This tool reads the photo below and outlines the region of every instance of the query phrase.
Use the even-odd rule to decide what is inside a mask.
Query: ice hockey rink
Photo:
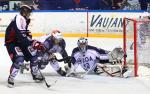
[[[27,71],[26,70],[24,74],[18,74],[15,81],[15,87],[13,88],[8,88],[7,85],[7,78],[9,74],[9,69],[11,65],[12,62],[11,62],[3,43],[4,39],[0,37],[0,61],[1,59],[0,66],[0,88],[1,94],[150,94],[150,70],[144,67],[140,68],[139,68],[141,76],[137,77],[123,78],[106,76],[96,75],[87,75],[82,79],[75,78],[71,77],[62,77],[60,76],[48,65],[45,70],[41,71],[45,77],[48,84],[50,84],[57,80],[56,84],[49,88],[46,87],[45,83],[35,83],[32,79],[30,74],[31,73]],[[115,47],[118,46],[122,46],[122,39],[114,39],[90,38],[88,42],[89,42],[90,45],[93,45],[104,49],[111,50]],[[66,48],[70,56],[72,49],[76,46],[77,40],[77,38],[65,38],[67,46]],[[82,68],[78,70],[82,71]]]

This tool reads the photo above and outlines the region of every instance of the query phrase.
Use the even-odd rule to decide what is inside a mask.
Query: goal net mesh
[[[138,66],[142,66],[149,67],[150,69],[150,21],[148,20],[136,19],[124,18],[123,37],[124,35],[124,50],[127,56],[125,59],[125,64],[129,65],[133,67],[133,72],[134,76],[138,76],[141,75],[139,69],[140,71],[140,67]]]

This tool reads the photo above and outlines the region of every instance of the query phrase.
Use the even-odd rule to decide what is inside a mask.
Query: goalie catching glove
[[[121,47],[117,47],[115,48],[110,52],[108,53],[109,57],[109,62],[112,62],[112,64],[121,63],[122,63],[122,58],[125,56],[124,53],[123,49]]]

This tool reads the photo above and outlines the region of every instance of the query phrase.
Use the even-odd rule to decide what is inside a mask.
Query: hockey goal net
[[[135,76],[139,76],[139,66],[143,66],[150,67],[150,20],[147,19],[147,20],[138,19],[124,18],[123,27],[123,32],[124,42],[123,40],[124,46],[124,51],[127,56],[128,57],[124,58],[124,63],[127,65],[132,66],[133,74]]]

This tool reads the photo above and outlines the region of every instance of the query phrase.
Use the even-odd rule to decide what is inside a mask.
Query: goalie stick
[[[95,65],[94,63],[93,66],[87,71],[83,74],[75,76],[77,78],[83,79],[93,68]]]
[[[120,70],[116,71],[111,73],[104,69],[106,68],[104,66],[100,66],[100,68],[104,71],[99,74],[104,73],[105,73],[110,76],[112,77],[116,77],[116,75],[114,74],[121,73],[122,75],[122,71]],[[91,70],[90,68],[89,70],[84,73],[85,74],[73,76],[80,79],[83,79]],[[58,60],[56,61],[61,62],[71,58],[71,56],[70,56],[60,59],[55,58],[55,60]],[[124,55],[121,59],[125,56],[126,58],[126,55]],[[119,62],[121,63],[122,62],[120,61],[116,63],[120,63]]]
[[[76,75],[72,77],[74,77],[82,79],[86,76],[84,75],[86,75],[90,72],[94,65],[90,68],[90,69],[83,74],[81,75]],[[55,56],[55,60],[57,60],[59,62],[65,61],[66,60],[71,59],[71,56],[67,56],[67,57],[61,59],[57,59]]]
[[[82,75],[78,75],[74,76],[74,77],[82,79],[90,72],[93,67],[90,68],[90,69],[83,74]],[[114,73],[110,73],[106,71],[104,67],[101,66],[100,68],[104,71],[101,73],[105,73],[112,77],[116,76],[112,74],[116,74]],[[57,59],[55,56],[55,60],[58,60],[56,61],[61,62],[71,58],[71,56],[66,57],[61,59]],[[119,71],[115,73],[121,72]]]

